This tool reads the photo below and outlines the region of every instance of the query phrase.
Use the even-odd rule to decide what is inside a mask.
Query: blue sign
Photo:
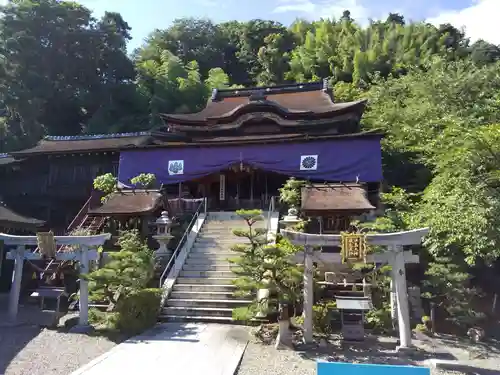
[[[317,375],[430,375],[430,368],[425,367],[407,366],[389,365],[367,364],[337,363],[339,362],[317,362]]]

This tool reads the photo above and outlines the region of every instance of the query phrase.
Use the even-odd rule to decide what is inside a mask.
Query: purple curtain
[[[173,184],[208,175],[240,163],[248,164],[258,168],[303,179],[327,181],[335,181],[352,182],[358,178],[360,182],[377,182],[382,180],[382,173],[380,137],[371,136],[364,138],[345,138],[332,140],[295,143],[290,142],[270,144],[208,147],[178,147],[122,151],[120,156],[119,173],[119,182],[130,185],[130,179],[142,173],[151,173],[155,175],[159,183]]]

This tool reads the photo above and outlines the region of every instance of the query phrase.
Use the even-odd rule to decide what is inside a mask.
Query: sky
[[[437,25],[448,22],[459,28],[464,27],[468,36],[473,40],[484,39],[496,44],[500,44],[500,23],[497,19],[500,12],[500,0],[221,0],[80,0],[79,2],[91,9],[99,16],[106,10],[120,12],[132,28],[133,39],[128,46],[129,52],[141,45],[143,41],[152,30],[167,28],[174,19],[185,17],[207,17],[217,22],[235,19],[244,20],[256,18],[276,20],[288,25],[296,18],[317,19],[321,17],[339,17],[345,9],[349,9],[353,18],[362,24],[371,19],[384,19],[390,11],[403,14],[407,20],[426,20]]]
[[[500,13],[500,0],[179,0],[79,0],[78,2],[93,10],[98,18],[105,10],[119,12],[132,28],[133,39],[128,46],[129,52],[139,46],[151,31],[168,27],[174,19],[185,17],[207,17],[217,22],[229,20],[247,20],[256,18],[277,20],[288,26],[295,18],[318,19],[322,17],[339,17],[345,9],[350,10],[352,17],[362,24],[370,19],[384,19],[389,12],[402,13],[407,20],[426,20],[437,25],[448,22],[459,28],[464,27],[467,34],[472,40],[483,39],[496,44],[500,44],[500,23],[497,18]]]

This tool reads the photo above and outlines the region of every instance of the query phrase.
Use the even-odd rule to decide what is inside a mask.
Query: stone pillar
[[[396,286],[394,281],[395,279],[394,272],[394,264],[393,266],[393,270],[391,270],[390,292],[390,305],[391,315],[392,325],[394,329],[396,329],[397,323],[397,312],[398,308],[397,307]]]
[[[13,322],[16,320],[18,311],[19,301],[21,290],[21,285],[23,273],[23,269],[25,246],[23,245],[18,245],[15,251],[15,260],[14,272],[12,278],[12,283],[9,298],[9,306],[8,315],[9,319]]]
[[[80,293],[79,300],[79,324],[71,329],[72,332],[88,332],[92,328],[89,324],[88,320],[89,300],[89,296],[88,281],[83,278],[89,273],[89,266],[88,253],[89,249],[87,245],[80,245],[79,249],[80,275],[80,282],[79,289]]]
[[[309,246],[305,246],[304,251],[305,258],[304,261],[304,302],[303,306],[304,312],[304,343],[313,343],[313,302],[314,304],[313,295],[314,291],[313,282],[314,284],[313,276],[313,249]]]
[[[415,319],[419,321],[420,321],[425,314],[424,309],[423,311],[421,296],[421,291],[420,287],[414,286],[410,287],[408,287],[408,296],[411,309],[411,316]]]
[[[393,245],[391,250],[394,252],[393,257],[393,274],[396,291],[397,302],[398,320],[400,340],[400,349],[407,349],[412,347],[411,339],[411,334],[410,317],[408,299],[406,280],[405,260],[404,257],[403,246],[399,245]]]

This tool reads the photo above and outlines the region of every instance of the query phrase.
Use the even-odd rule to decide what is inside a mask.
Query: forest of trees
[[[433,230],[426,243],[429,257],[436,263],[428,271],[441,275],[443,291],[462,283],[466,274],[450,279],[449,264],[469,272],[472,266],[492,264],[500,254],[500,48],[485,41],[470,42],[462,31],[450,25],[435,26],[424,23],[408,23],[401,14],[389,14],[385,21],[373,21],[365,28],[357,24],[346,10],[339,20],[323,19],[312,22],[299,19],[288,27],[272,20],[233,21],[217,24],[205,19],[179,19],[163,30],[154,30],[144,44],[129,56],[126,49],[131,29],[118,13],[107,13],[100,19],[94,19],[90,11],[77,3],[52,0],[13,0],[1,8],[0,29],[0,98],[3,108],[0,124],[0,153],[32,145],[44,135],[65,135],[124,132],[151,129],[159,124],[158,113],[194,111],[203,107],[212,88],[303,82],[330,78],[336,101],[368,98],[369,106],[363,120],[365,129],[378,129],[386,133],[383,144],[387,215],[376,223],[381,231],[430,225]],[[469,290],[459,286],[456,292],[464,299]],[[494,273],[481,272],[483,278]]]

